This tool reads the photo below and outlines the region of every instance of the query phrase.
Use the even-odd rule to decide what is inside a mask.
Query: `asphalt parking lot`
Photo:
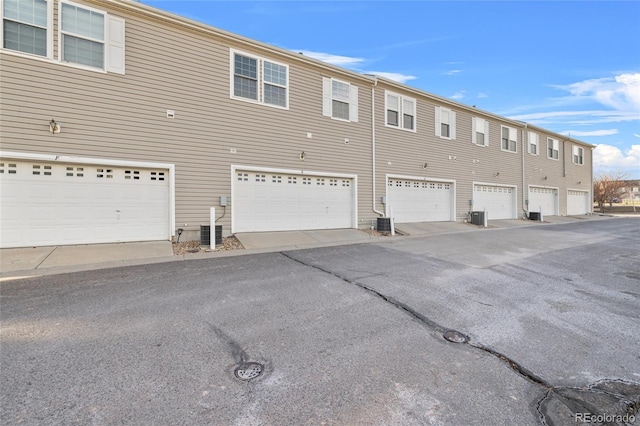
[[[166,424],[267,425],[311,424],[344,425],[574,425],[587,419],[616,424],[640,424],[640,222],[636,217],[393,239],[372,243],[154,264],[2,281],[0,313],[1,424]]]

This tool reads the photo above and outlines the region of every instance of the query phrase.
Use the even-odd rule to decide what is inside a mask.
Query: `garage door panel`
[[[318,176],[307,176],[288,174],[238,171],[235,176],[236,182],[234,193],[234,232],[284,231],[289,230],[347,228],[353,227],[354,195],[350,179],[337,179]]]
[[[1,202],[2,226],[0,238],[0,247],[21,247],[35,245],[79,244],[169,239],[169,198],[168,171],[145,169],[137,169],[137,179],[131,178],[133,171],[128,168],[84,165],[35,164],[31,161],[16,162],[15,174],[0,173],[2,187]],[[130,178],[126,178],[128,170]]]
[[[558,215],[558,190],[554,188],[536,187],[530,187],[528,201],[529,199],[528,210],[532,212],[541,212],[545,216],[551,216]]]
[[[589,213],[589,192],[587,191],[567,190],[567,215],[583,215]]]
[[[398,223],[438,221],[452,221],[453,190],[453,184],[449,183],[422,181],[395,178],[389,179],[387,188],[388,206],[393,209],[394,221]]]
[[[475,184],[473,194],[473,211],[486,211],[489,220],[496,219],[512,219],[516,218],[515,201],[516,192],[514,188],[509,187]]]

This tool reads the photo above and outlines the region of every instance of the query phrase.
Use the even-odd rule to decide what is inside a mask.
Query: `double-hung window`
[[[583,165],[584,163],[584,149],[581,147],[577,146],[573,146],[572,151],[573,149],[573,163],[579,165]]]
[[[506,151],[513,152],[517,152],[517,129],[511,127],[505,126],[501,126],[501,150]]]
[[[87,69],[125,74],[125,23],[124,19],[96,9],[64,0],[57,2],[53,0],[2,0],[2,49],[23,54],[35,55],[59,63],[82,67]],[[58,23],[56,35],[53,33],[54,21]],[[54,38],[57,51],[53,52]]]
[[[549,138],[547,140],[547,157],[550,159],[558,160],[559,158],[559,142],[557,139]]]
[[[386,126],[399,128],[405,130],[416,131],[416,100],[414,99],[390,92],[386,92],[385,96]]]
[[[354,122],[358,122],[358,89],[355,85],[331,78],[323,77],[323,115],[337,119]]]
[[[539,155],[539,136],[537,133],[533,132],[528,132],[528,150],[529,154],[534,155]]]
[[[456,113],[449,109],[436,106],[435,109],[435,135],[444,138],[454,140],[456,139]]]
[[[232,97],[283,108],[288,108],[288,66],[264,59],[253,55],[237,52],[232,50]]]
[[[473,117],[472,120],[472,127],[473,131],[472,136],[472,143],[481,146],[489,146],[489,139],[488,135],[489,129],[489,124],[487,120],[479,118]]]
[[[62,61],[91,67],[101,69],[105,68],[105,14],[99,11],[66,3],[62,3],[61,20],[61,29]]]
[[[49,9],[48,2],[44,0],[4,0],[2,10],[3,22],[2,47],[14,51],[45,57],[49,56],[48,48],[49,32]]]

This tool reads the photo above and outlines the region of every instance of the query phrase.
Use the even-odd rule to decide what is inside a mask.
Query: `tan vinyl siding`
[[[230,181],[232,165],[301,170],[358,175],[358,216],[361,226],[368,226],[375,215],[371,210],[371,128],[367,119],[354,123],[345,123],[322,116],[322,76],[327,74],[311,66],[242,45],[231,45],[198,32],[180,29],[119,12],[126,21],[126,75],[92,71],[57,63],[38,61],[15,55],[2,55],[2,150],[111,159],[171,163],[176,165],[175,199],[176,227],[198,230],[199,224],[209,224],[209,208],[218,206],[220,195],[226,195],[230,202],[225,216],[219,223],[229,232],[232,205]],[[230,46],[289,65],[289,110],[284,110],[230,98]],[[369,90],[357,78],[349,82],[359,86],[359,114],[361,118],[371,117]],[[61,124],[63,132],[54,136],[48,132],[48,121],[52,118]],[[166,119],[166,109],[175,110],[175,119]],[[307,155],[303,163],[298,157],[303,150]]]
[[[295,54],[244,39],[186,20],[179,24],[177,19],[134,2],[79,1],[126,20],[126,74],[105,73],[12,53],[0,52],[1,93],[0,102],[0,134],[2,151],[175,164],[175,227],[194,231],[209,223],[209,207],[216,207],[219,218],[223,213],[218,197],[227,195],[228,205],[220,222],[225,234],[230,232],[233,203],[231,191],[231,165],[357,175],[358,227],[368,227],[377,215],[373,210],[385,211],[380,198],[386,194],[386,175],[400,175],[456,181],[456,220],[466,219],[474,182],[517,186],[518,216],[524,211],[528,185],[544,184],[559,188],[559,214],[566,212],[566,189],[591,190],[592,147],[584,145],[584,167],[571,163],[572,142],[538,128],[527,128],[515,122],[382,79],[374,87],[372,79]],[[288,109],[283,109],[231,98],[231,48],[288,66]],[[335,120],[323,115],[323,76],[358,86],[358,123]],[[385,126],[385,90],[416,100],[415,132]],[[445,107],[456,113],[456,137],[453,141],[435,136],[435,106]],[[472,144],[472,117],[484,118],[489,124],[489,147]],[[518,137],[517,153],[501,151],[501,125],[517,128]],[[372,88],[375,94],[376,195],[373,200],[372,163]],[[546,158],[546,139],[549,135],[560,140],[560,162]],[[539,156],[528,155],[525,139],[527,130],[539,133]],[[53,135],[48,130],[48,122],[53,118],[62,125],[62,133]],[[54,59],[58,54],[57,13],[54,35]],[[175,119],[166,118],[167,109],[175,111]],[[305,151],[305,162],[298,158]]]
[[[426,96],[417,98],[417,132],[413,133],[385,126],[384,96],[386,87],[379,84],[376,89],[376,132],[377,184],[384,195],[386,174],[411,176],[456,181],[456,218],[463,221],[469,210],[469,202],[472,198],[473,182],[494,183],[500,185],[508,185],[521,186],[521,147],[519,143],[517,154],[500,150],[500,125],[514,126],[507,122],[499,122],[492,118],[480,114],[474,115],[468,111],[444,104]],[[456,139],[441,138],[435,135],[435,106],[447,108],[456,113]],[[479,146],[472,144],[472,120],[474,116],[486,119],[489,123],[489,146]],[[518,187],[518,209],[521,208],[520,190]],[[520,144],[522,135],[519,130],[518,139]],[[423,168],[424,163],[428,164],[427,169]],[[389,89],[397,93],[397,88]],[[414,98],[416,94],[406,94]],[[377,205],[382,210],[382,205]]]

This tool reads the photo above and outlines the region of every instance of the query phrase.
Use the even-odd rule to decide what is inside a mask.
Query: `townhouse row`
[[[4,0],[2,4],[0,114],[0,247],[96,243],[199,238],[201,226],[211,224],[211,214],[225,235],[241,232],[355,228],[370,228],[378,217],[392,217],[398,222],[469,220],[471,211],[485,211],[489,219],[524,218],[532,211],[550,215],[588,214],[591,210],[592,146],[529,124],[508,119],[383,78],[353,72],[127,0]]]

